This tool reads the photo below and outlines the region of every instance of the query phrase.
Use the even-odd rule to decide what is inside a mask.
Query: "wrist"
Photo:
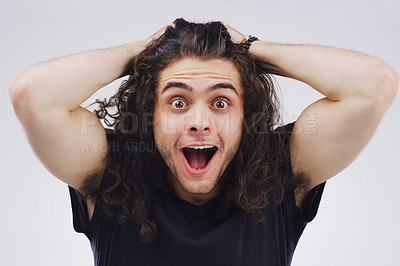
[[[145,40],[139,40],[141,41],[136,41],[123,45],[123,46],[126,50],[127,53],[130,58],[134,58],[135,57],[141,52],[145,49],[148,44],[149,43]]]
[[[131,74],[131,70],[132,64],[134,60],[146,47],[148,43],[144,40],[140,40],[142,41],[136,41],[122,45],[119,47],[121,52],[122,59],[125,63],[123,70],[120,76],[121,77]]]
[[[279,44],[271,42],[265,41],[257,41],[252,43],[252,44],[248,51],[250,55],[254,58],[257,63],[266,73],[275,74],[279,75],[286,76],[280,67],[281,61],[282,50]]]
[[[245,35],[241,41],[241,45],[246,49],[249,50],[249,49],[253,42],[259,41],[259,39],[257,37],[250,35],[246,36]]]

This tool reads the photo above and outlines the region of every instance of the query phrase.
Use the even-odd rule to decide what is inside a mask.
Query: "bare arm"
[[[28,138],[36,154],[52,174],[71,186],[81,191],[81,187],[87,177],[93,174],[103,172],[105,165],[105,157],[107,153],[107,142],[105,132],[100,122],[95,115],[80,106],[85,100],[102,87],[123,75],[128,62],[140,52],[145,45],[145,41],[128,44],[113,48],[92,51],[65,57],[40,64],[29,69],[15,78],[10,87],[9,91],[15,111],[25,130]]]
[[[297,204],[300,205],[304,196],[309,190],[340,172],[351,163],[366,145],[373,135],[385,112],[392,102],[396,94],[398,85],[398,78],[396,72],[390,67],[378,59],[368,56],[345,50],[312,45],[288,45],[259,41],[252,44],[249,51],[264,69],[271,73],[281,75],[301,81],[309,85],[327,97],[313,103],[304,110],[296,122],[291,139],[290,147],[292,163],[294,174],[305,173],[311,182],[309,188],[297,197]],[[233,40],[237,42],[242,38],[238,32],[230,29]],[[306,130],[311,118],[314,130]]]
[[[294,133],[291,138],[291,156],[294,173],[305,173],[310,179],[309,190],[340,172],[351,163],[366,145],[374,133],[386,110],[393,100],[397,90],[397,76],[394,70],[379,60],[375,58],[340,49],[311,45],[285,45],[266,42],[257,42],[252,48],[251,52],[260,62],[263,67],[274,73],[299,80],[309,85],[327,97],[313,103],[303,111],[295,125]],[[315,130],[307,130],[310,119],[314,120]],[[301,202],[302,196],[297,201]]]

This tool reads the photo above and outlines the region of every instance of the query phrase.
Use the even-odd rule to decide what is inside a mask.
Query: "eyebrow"
[[[189,92],[193,92],[193,88],[189,85],[185,83],[181,82],[169,82],[163,89],[161,93],[162,94],[167,90],[172,87],[179,88],[186,90]],[[222,89],[229,89],[233,90],[238,96],[238,93],[236,89],[232,84],[228,83],[218,83],[209,87],[208,92],[211,92],[215,90]]]

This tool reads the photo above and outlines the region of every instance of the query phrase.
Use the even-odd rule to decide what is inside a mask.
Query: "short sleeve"
[[[317,213],[322,196],[326,182],[324,182],[317,186],[307,193],[303,201],[300,209],[302,218],[307,223],[312,221],[315,217]]]
[[[71,202],[73,221],[73,226],[75,231],[79,233],[84,233],[88,236],[89,232],[88,231],[88,225],[90,221],[89,219],[87,206],[85,198],[75,189],[69,186],[68,185]]]
[[[315,217],[318,211],[319,206],[326,183],[327,182],[323,182],[308,192],[305,196],[301,205],[300,210],[302,220],[307,223],[312,221]],[[292,133],[295,122],[286,125],[285,127],[288,132],[289,132],[289,137],[291,133]]]
[[[90,240],[91,234],[91,225],[96,218],[97,214],[98,205],[96,203],[93,215],[91,220],[89,219],[88,210],[85,197],[77,190],[69,186],[68,187],[70,196],[72,212],[73,220],[73,226],[75,231],[79,233],[84,233]],[[109,147],[109,151],[113,152],[116,148],[115,147],[116,142],[115,135],[115,131],[109,129],[105,129],[108,143]]]

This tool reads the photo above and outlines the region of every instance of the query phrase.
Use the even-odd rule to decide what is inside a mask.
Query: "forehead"
[[[242,92],[240,75],[236,67],[233,62],[227,60],[219,59],[202,60],[195,58],[186,58],[172,63],[165,68],[160,74],[159,85],[157,89],[158,93],[170,82],[181,81],[186,83],[190,83],[193,87],[197,88],[206,87],[213,84],[220,83],[229,83],[237,89],[240,95]]]

